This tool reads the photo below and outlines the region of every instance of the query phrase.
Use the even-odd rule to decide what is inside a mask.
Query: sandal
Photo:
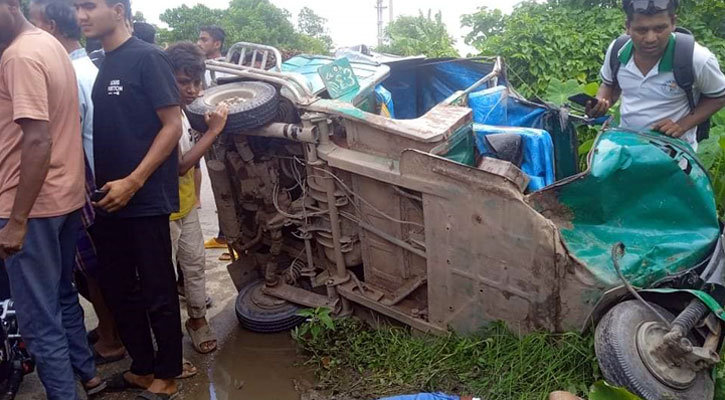
[[[91,397],[102,392],[107,389],[108,385],[109,384],[105,381],[101,381],[101,383],[92,387],[89,387],[84,384],[83,386],[86,393],[87,397]]]
[[[114,375],[106,381],[106,389],[110,392],[120,392],[129,390],[132,391],[142,391],[148,388],[140,386],[125,379],[125,374],[131,371],[124,371],[126,372],[121,372]]]
[[[217,346],[217,340],[210,327],[208,324],[196,330],[191,329],[188,319],[185,325],[186,329],[192,341],[193,346],[195,350],[201,354],[207,354],[212,352],[216,350]],[[201,345],[206,343],[210,343],[214,342],[213,346],[205,350],[203,349]]]
[[[188,360],[184,358],[182,362],[182,373],[175,378],[178,379],[187,379],[196,376],[198,373],[198,369]]]
[[[179,395],[180,389],[176,389],[178,391],[172,394],[158,393],[153,393],[147,390],[143,391],[143,392],[136,396],[135,400],[171,400],[176,399]]]

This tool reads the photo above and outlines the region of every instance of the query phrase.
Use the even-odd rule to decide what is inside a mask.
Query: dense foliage
[[[619,6],[620,0],[550,0],[541,4],[534,1],[527,1],[518,5],[510,15],[504,15],[498,11],[482,7],[474,14],[464,15],[461,19],[463,26],[472,29],[464,42],[477,48],[483,54],[504,56],[507,62],[511,81],[526,96],[544,96],[552,78],[560,80],[577,79],[579,83],[596,82],[606,49],[613,39],[625,31],[625,15]],[[725,61],[725,4],[723,0],[683,0],[679,13],[680,25],[693,31],[698,41],[712,50],[721,61]]]
[[[274,5],[268,0],[232,0],[227,9],[212,9],[201,4],[191,7],[185,5],[167,10],[159,18],[168,25],[169,29],[160,31],[160,43],[170,43],[181,40],[196,40],[201,26],[214,24],[223,28],[227,34],[227,45],[242,41],[270,45],[283,49],[318,54],[330,53],[332,42],[324,28],[325,19],[316,15],[310,8],[304,8],[299,17],[300,30],[296,29],[291,20],[291,13]]]
[[[427,16],[420,12],[418,16],[400,16],[387,27],[385,34],[387,44],[375,50],[404,56],[425,55],[429,57],[457,57],[458,53],[454,46],[455,41],[448,31],[442,20],[441,12],[434,14],[429,10]]]

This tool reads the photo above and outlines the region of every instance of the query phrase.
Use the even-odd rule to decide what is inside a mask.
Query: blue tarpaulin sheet
[[[523,152],[523,161],[520,168],[530,179],[527,191],[536,191],[554,183],[555,179],[553,153],[553,142],[548,132],[542,130],[530,128],[493,126],[488,125],[474,124],[474,133],[477,147],[481,155],[486,156],[490,156],[494,153],[488,148],[485,136],[491,134],[509,133],[518,135],[522,138]]]
[[[540,129],[535,129],[543,126],[543,119],[546,109],[525,104],[509,95],[508,89],[502,85],[469,95],[469,106],[474,110],[474,132],[478,149],[483,156],[492,155],[491,149],[488,149],[484,136],[491,134],[510,133],[521,136],[523,145],[523,162],[520,169],[530,177],[528,191],[536,191],[555,182],[554,149],[553,143],[550,133]]]
[[[420,393],[422,394],[410,395],[405,395],[385,398],[379,400],[457,400],[461,399],[457,396],[453,396],[440,393]]]
[[[390,76],[383,84],[386,89],[391,92],[397,119],[414,119],[423,115],[435,106],[448,98],[455,92],[465,90],[493,71],[493,64],[467,60],[456,60],[414,60],[404,66],[392,67]],[[479,90],[486,90],[488,85],[483,85]],[[499,84],[504,83],[499,79]]]
[[[395,118],[395,109],[391,93],[381,85],[378,85],[375,90],[376,101],[380,106],[380,114],[389,118]]]

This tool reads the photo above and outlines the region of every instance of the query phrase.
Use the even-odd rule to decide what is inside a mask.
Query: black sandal
[[[107,381],[107,385],[106,390],[110,392],[120,392],[129,390],[132,391],[144,391],[148,388],[140,386],[125,379],[124,375],[129,371],[124,371],[116,374],[110,377]]]

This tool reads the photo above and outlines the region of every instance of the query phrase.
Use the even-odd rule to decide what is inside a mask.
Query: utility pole
[[[393,0],[389,0],[389,24],[392,24],[394,21],[394,13],[393,4]]]
[[[378,15],[378,47],[383,46],[384,42],[384,10],[387,8],[383,6],[384,0],[376,0],[377,5],[376,6],[377,11]]]

